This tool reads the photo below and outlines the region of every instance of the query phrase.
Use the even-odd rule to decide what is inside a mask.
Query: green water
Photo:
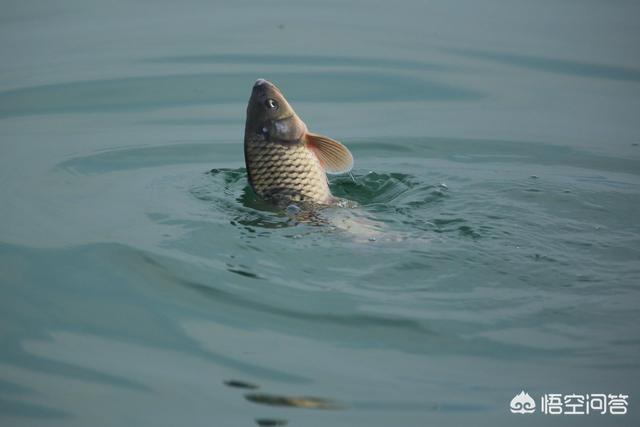
[[[4,2],[0,23],[0,390],[0,424],[10,426],[252,426],[637,425],[640,390],[640,225],[640,72],[638,4],[631,1],[490,2],[289,2]],[[276,82],[311,130],[341,140],[355,155],[354,174],[329,178],[333,194],[359,202],[357,209],[326,209],[313,221],[300,221],[259,201],[247,186],[242,147],[245,108],[254,80],[260,77]],[[621,393],[629,395],[628,415],[519,415],[509,412],[510,400],[523,389],[538,401],[544,393]]]

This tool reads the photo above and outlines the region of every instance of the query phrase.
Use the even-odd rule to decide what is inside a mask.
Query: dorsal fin
[[[316,156],[327,173],[334,174],[338,174],[347,172],[351,170],[353,166],[353,157],[349,150],[341,143],[325,136],[315,134],[307,132],[305,136],[306,145]]]

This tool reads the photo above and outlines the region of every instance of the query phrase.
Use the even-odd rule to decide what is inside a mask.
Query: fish
[[[341,143],[328,137],[310,132],[305,124],[296,113],[277,86],[265,79],[258,79],[253,86],[247,108],[244,142],[245,162],[250,186],[259,197],[272,202],[281,207],[293,204],[300,206],[337,206],[344,200],[331,195],[326,173],[337,174],[349,172],[353,168],[354,161],[351,152]]]

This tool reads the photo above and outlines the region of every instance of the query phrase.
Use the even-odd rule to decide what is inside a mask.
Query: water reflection
[[[303,396],[291,396],[261,393],[249,393],[244,396],[249,401],[260,404],[274,406],[280,406],[310,409],[339,410],[346,409],[346,406],[337,402],[323,398]]]
[[[256,404],[278,407],[285,407],[307,409],[332,410],[339,410],[346,409],[346,405],[337,402],[333,400],[318,397],[300,396],[291,396],[266,393],[254,393],[244,393],[244,398],[248,401]],[[260,426],[280,426],[287,425],[289,421],[281,418],[261,418],[255,418],[255,422]],[[255,384],[239,380],[228,380],[223,383],[232,388],[255,390],[261,387]]]
[[[288,420],[282,419],[281,419],[259,418],[255,420],[258,425],[262,427],[267,427],[284,426],[288,424]]]
[[[224,381],[224,384],[230,387],[236,388],[247,389],[258,389],[259,387],[258,385],[251,383],[243,381],[237,380],[226,380],[228,381]]]

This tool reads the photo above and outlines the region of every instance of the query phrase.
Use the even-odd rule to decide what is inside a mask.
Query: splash
[[[463,218],[440,214],[441,206],[449,201],[453,192],[445,183],[428,183],[412,175],[394,172],[386,173],[378,172],[356,173],[330,178],[331,192],[341,200],[334,207],[322,209],[310,209],[302,205],[291,205],[281,209],[263,200],[254,193],[248,184],[245,168],[232,169],[213,169],[206,174],[203,182],[191,189],[192,195],[204,202],[210,203],[210,208],[218,212],[220,217],[229,218],[232,225],[250,233],[260,233],[284,229],[299,229],[292,237],[318,233],[345,233],[360,242],[399,242],[411,239],[428,239],[427,234],[455,233],[458,237],[476,239],[481,237],[481,233]]]

